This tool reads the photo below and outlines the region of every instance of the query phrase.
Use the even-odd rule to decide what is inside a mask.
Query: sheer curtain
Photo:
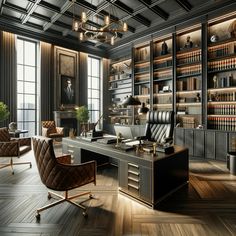
[[[0,101],[4,102],[8,107],[10,114],[9,119],[2,123],[6,127],[10,122],[15,121],[16,123],[17,119],[17,97],[16,99],[17,90],[16,92],[17,86],[17,73],[16,42],[16,38],[14,34],[2,31],[0,31]]]

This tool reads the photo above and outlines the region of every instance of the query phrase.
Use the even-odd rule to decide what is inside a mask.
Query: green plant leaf
[[[0,102],[0,121],[5,121],[3,120],[7,119],[10,114],[10,111],[9,113],[7,105],[2,102]]]

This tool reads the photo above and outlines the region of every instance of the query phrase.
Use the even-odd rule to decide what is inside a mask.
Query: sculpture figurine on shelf
[[[185,44],[184,48],[192,48],[193,46],[193,42],[191,40],[190,36],[187,36],[187,40]]]
[[[217,85],[218,80],[216,75],[214,75],[213,78],[213,87],[216,88],[218,87],[218,83]]]
[[[166,55],[168,52],[168,47],[165,41],[164,41],[161,47],[162,48],[161,53],[161,55]]]
[[[200,93],[197,93],[196,96],[196,102],[200,102]]]

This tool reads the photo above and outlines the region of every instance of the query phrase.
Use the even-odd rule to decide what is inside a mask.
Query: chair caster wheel
[[[36,215],[36,220],[39,221],[40,221],[40,214],[38,212]]]
[[[50,193],[48,193],[48,199],[49,201],[52,197]]]
[[[12,175],[14,175],[14,171],[13,170]]]
[[[91,194],[89,194],[89,198],[92,199],[93,199],[93,195]]]
[[[86,211],[83,211],[83,215],[86,219],[88,216],[88,215]]]
[[[30,168],[32,168],[32,164],[30,164]]]

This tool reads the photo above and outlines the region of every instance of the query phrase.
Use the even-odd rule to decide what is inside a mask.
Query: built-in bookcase
[[[189,128],[196,128],[200,124],[202,124],[202,97],[201,93],[202,85],[202,71],[201,60],[202,56],[201,45],[201,30],[200,26],[195,26],[190,29],[179,32],[177,32],[176,41],[176,103],[177,123],[179,123],[180,127]]]
[[[207,118],[208,122],[207,127],[209,129],[223,130],[236,131],[236,32],[232,29],[236,29],[236,18],[228,17],[224,18],[220,18],[212,20],[208,25],[208,81],[208,113]]]
[[[166,35],[168,36],[158,38],[154,40],[153,47],[153,109],[162,110],[173,110],[173,50],[172,46],[173,42],[172,35]]]

